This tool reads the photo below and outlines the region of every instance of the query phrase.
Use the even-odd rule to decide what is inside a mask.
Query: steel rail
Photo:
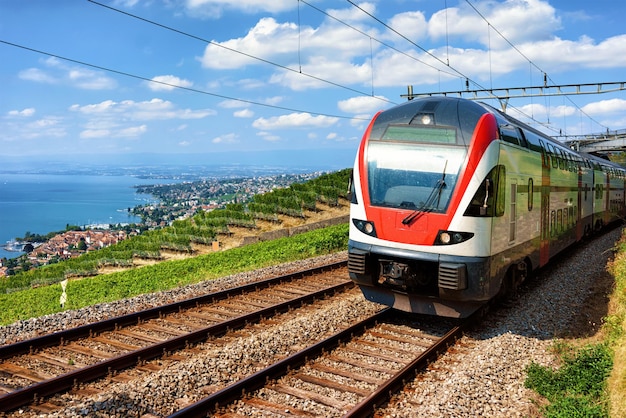
[[[250,313],[201,329],[146,347],[73,371],[61,375],[0,396],[0,412],[7,412],[49,396],[66,391],[80,384],[92,381],[118,371],[129,368],[149,360],[167,355],[171,351],[182,349],[190,345],[204,341],[215,336],[223,335],[230,330],[242,328],[248,324],[259,321],[265,317],[271,316],[279,312],[285,312],[296,306],[312,302],[323,296],[335,293],[354,286],[352,281],[348,280],[342,283],[322,289],[316,292],[302,296]],[[342,267],[344,261],[330,265],[323,266],[313,269],[292,273],[298,276],[311,271],[322,272],[330,268]],[[267,280],[262,283],[271,282],[275,283],[277,279],[287,280],[288,274],[277,278]]]
[[[281,376],[288,372],[291,368],[303,365],[310,358],[316,357],[328,349],[338,346],[342,341],[351,339],[354,335],[363,333],[368,328],[372,326],[392,309],[387,308],[355,324],[346,329],[335,334],[284,359],[270,366],[232,384],[170,415],[168,418],[198,418],[205,417],[219,408],[241,398],[243,393],[261,388],[267,381]]]
[[[128,326],[136,324],[144,320],[158,318],[163,315],[177,312],[181,309],[191,308],[198,305],[228,298],[235,294],[241,294],[251,292],[283,282],[292,281],[307,276],[347,266],[347,259],[341,261],[262,280],[241,286],[159,306],[142,311],[119,316],[105,320],[61,331],[6,345],[0,347],[0,360],[12,357],[21,354],[27,354],[38,349],[63,344],[67,342],[88,337],[102,332],[115,330],[122,326]]]
[[[419,371],[424,369],[441,354],[444,352],[459,339],[467,328],[478,321],[485,312],[483,307],[479,309],[445,334],[442,338],[422,353],[392,377],[378,387],[375,391],[352,408],[344,415],[344,418],[351,418],[370,417],[374,415],[376,408],[389,400],[392,393],[396,393],[404,387],[409,379],[413,379]]]
[[[206,417],[218,412],[219,408],[227,405],[245,396],[245,394],[263,387],[268,381],[285,375],[288,371],[305,364],[307,360],[320,355],[326,350],[337,347],[342,341],[350,339],[365,332],[369,328],[373,326],[393,309],[386,308],[347,329],[296,353],[248,377],[238,381],[168,416],[168,418],[199,418]],[[343,417],[366,417],[373,416],[377,407],[385,403],[390,398],[392,393],[396,393],[412,378],[440,355],[460,337],[467,328],[478,321],[486,311],[481,308],[467,318],[460,324],[454,327],[418,356],[389,379],[377,387],[376,390],[348,411]]]

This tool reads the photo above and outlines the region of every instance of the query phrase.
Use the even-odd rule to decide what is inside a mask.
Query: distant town
[[[23,271],[77,256],[85,252],[103,248],[148,230],[161,228],[169,225],[176,220],[189,218],[199,211],[210,211],[224,206],[230,203],[245,203],[255,195],[268,192],[274,189],[287,187],[294,183],[300,183],[308,181],[319,176],[325,172],[319,171],[314,173],[300,174],[281,174],[264,176],[217,178],[171,184],[137,186],[137,192],[154,196],[159,202],[127,209],[132,213],[141,218],[141,222],[136,224],[85,225],[81,226],[67,225],[65,231],[52,232],[44,236],[26,233],[25,237],[17,237],[14,241],[6,243],[4,249],[26,253],[15,258],[0,258],[0,277],[13,274],[14,270]]]

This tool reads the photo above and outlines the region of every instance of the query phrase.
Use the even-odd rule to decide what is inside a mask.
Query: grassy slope
[[[626,417],[626,297],[626,231],[618,245],[616,257],[610,266],[610,270],[615,278],[615,286],[611,298],[609,306],[609,315],[606,321],[605,327],[607,330],[607,340],[614,350],[614,365],[611,375],[608,380],[608,386],[610,402],[610,417]]]
[[[147,293],[160,291],[236,273],[340,251],[347,248],[348,230],[346,223],[285,238],[269,241],[181,260],[168,261],[135,269],[88,278],[70,281],[67,287],[67,302],[64,309],[75,309],[99,303],[108,302]],[[62,311],[59,301],[62,291],[60,285],[51,285],[0,295],[0,325],[5,325],[21,319],[26,319]]]

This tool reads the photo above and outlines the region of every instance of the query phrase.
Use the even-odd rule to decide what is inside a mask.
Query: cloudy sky
[[[549,85],[622,82],[626,77],[626,2],[610,0],[585,1],[575,0],[374,0],[370,2],[307,0],[1,0],[0,13],[0,155],[7,156],[159,153],[164,154],[200,154],[227,151],[264,151],[301,150],[297,158],[309,159],[309,150],[336,152],[354,151],[370,118],[378,111],[403,102],[409,83],[416,93],[469,89],[510,88],[543,85],[545,73]],[[621,91],[611,93],[510,99],[508,111],[552,135],[578,135],[626,128],[626,93]]]

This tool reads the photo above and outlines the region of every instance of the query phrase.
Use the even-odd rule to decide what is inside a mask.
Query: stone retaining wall
[[[349,215],[343,215],[343,216],[332,218],[325,220],[299,226],[264,232],[253,236],[245,236],[243,239],[242,245],[252,244],[253,243],[287,237],[317,229],[324,228],[330,226],[349,222]]]

